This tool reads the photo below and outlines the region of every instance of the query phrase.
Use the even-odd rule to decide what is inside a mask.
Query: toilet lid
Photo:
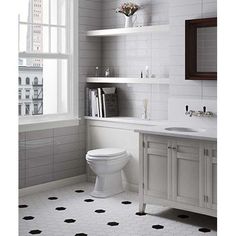
[[[111,157],[118,156],[122,155],[126,153],[126,150],[125,149],[113,148],[106,148],[104,149],[97,149],[89,151],[88,152],[87,154],[92,157]]]

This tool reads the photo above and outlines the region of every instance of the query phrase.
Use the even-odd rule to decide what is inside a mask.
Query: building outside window
[[[18,77],[18,84],[21,85],[22,83],[21,77]]]
[[[35,94],[31,98],[31,107],[34,107],[34,100],[37,90],[37,99],[40,95],[40,101],[38,101],[38,106],[39,114],[45,116],[46,120],[49,116],[59,120],[60,116],[67,117],[77,117],[77,95],[76,86],[78,75],[74,76],[77,66],[74,66],[75,61],[74,52],[78,52],[74,48],[74,37],[74,28],[76,29],[73,18],[73,14],[78,7],[73,7],[74,4],[78,4],[78,0],[55,0],[51,1],[45,0],[28,0],[25,6],[21,6],[19,18],[19,76],[26,78],[26,85],[31,85],[27,87],[25,98],[30,99],[30,94]],[[27,92],[28,89],[33,92]],[[24,113],[21,118],[24,119]]]

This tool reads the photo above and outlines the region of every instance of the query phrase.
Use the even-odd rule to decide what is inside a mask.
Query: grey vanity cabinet
[[[179,138],[147,134],[140,134],[140,143],[144,144],[140,150],[140,182],[139,189],[140,211],[144,211],[145,207],[147,203],[164,205],[167,206],[196,212],[213,216],[216,216],[217,188],[216,143],[198,140],[194,140],[183,138]]]

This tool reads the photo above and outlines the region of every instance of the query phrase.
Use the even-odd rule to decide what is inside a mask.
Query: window
[[[21,116],[22,114],[22,105],[20,103],[18,106],[18,115]]]
[[[30,78],[28,77],[26,77],[26,85],[30,85]]]
[[[27,89],[25,91],[25,99],[30,99],[30,91],[31,90]]]
[[[31,94],[35,94],[31,98],[31,107],[34,106],[33,99],[36,95],[35,86],[38,90],[37,94],[42,100],[40,108],[40,115],[48,119],[48,117],[77,117],[78,101],[76,88],[78,88],[76,79],[78,79],[77,64],[75,67],[75,58],[78,59],[74,53],[78,51],[77,47],[78,41],[75,45],[76,33],[75,29],[79,26],[74,24],[77,18],[74,14],[77,10],[79,6],[73,6],[78,4],[78,0],[41,0],[40,3],[36,0],[25,0],[25,5],[21,7],[19,18],[19,60],[22,64],[19,64],[19,73],[27,78],[31,78],[32,90]],[[26,78],[26,84],[30,85],[30,80],[28,84]],[[26,96],[30,99],[27,91]],[[37,117],[31,117],[36,119]]]
[[[22,90],[20,88],[18,91],[18,99],[21,100],[22,98]]]
[[[18,77],[18,84],[21,85],[22,81],[21,82],[21,77]]]
[[[38,85],[38,78],[36,76],[34,79],[34,85]]]
[[[38,90],[36,88],[34,91],[34,99],[37,99],[38,97]]]
[[[25,115],[29,115],[30,113],[30,106],[31,105],[27,104],[25,106]]]
[[[34,114],[38,114],[38,104],[34,104]]]

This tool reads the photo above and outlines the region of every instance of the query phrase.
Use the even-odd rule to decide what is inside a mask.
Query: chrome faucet
[[[203,111],[199,111],[189,110],[189,106],[187,104],[186,106],[186,110],[185,115],[189,115],[189,117],[195,116],[200,117],[214,117],[214,113],[210,111],[207,111],[206,106],[203,107]]]

